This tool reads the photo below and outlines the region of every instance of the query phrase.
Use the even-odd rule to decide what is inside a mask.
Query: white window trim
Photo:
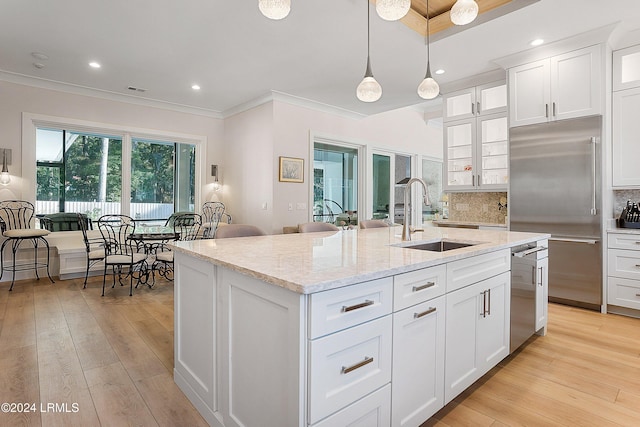
[[[195,162],[197,172],[195,178],[195,208],[201,206],[202,183],[206,173],[206,167],[205,163],[207,142],[207,136],[179,133],[88,121],[23,112],[22,117],[22,199],[36,204],[36,129],[44,127],[102,134],[121,137],[123,152],[130,152],[132,139],[143,139],[159,141],[191,144],[196,146]],[[122,173],[122,190],[121,207],[122,213],[126,215],[130,214],[131,173],[130,156],[123,156]]]

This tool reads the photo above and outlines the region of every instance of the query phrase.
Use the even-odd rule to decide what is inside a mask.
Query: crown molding
[[[12,83],[79,95],[144,106],[209,117],[219,119],[223,118],[222,114],[218,111],[172,103],[136,96],[124,94],[77,85],[39,78],[11,72],[0,70],[0,80]]]
[[[226,110],[221,114],[224,119],[267,103],[275,101],[281,102],[314,110],[353,119],[362,119],[369,116],[360,113],[304,98],[288,94],[283,92],[272,90],[269,93]]]

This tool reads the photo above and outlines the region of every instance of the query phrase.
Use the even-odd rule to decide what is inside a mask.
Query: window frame
[[[121,214],[130,215],[131,177],[131,152],[133,139],[142,139],[160,142],[192,144],[196,146],[195,155],[195,161],[196,169],[194,203],[196,210],[201,206],[201,199],[203,183],[206,176],[206,157],[207,136],[180,133],[113,124],[95,122],[29,113],[22,113],[22,194],[21,198],[35,204],[37,183],[36,178],[36,128],[50,128],[85,133],[105,134],[121,138],[123,155],[121,177],[122,181],[121,208]]]

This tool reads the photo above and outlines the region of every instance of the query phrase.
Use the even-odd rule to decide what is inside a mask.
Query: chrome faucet
[[[431,205],[428,196],[428,188],[426,183],[422,179],[413,177],[407,183],[405,187],[404,196],[404,221],[402,235],[402,241],[409,241],[411,240],[409,224],[409,203],[410,187],[414,182],[418,182],[422,185],[424,194],[423,199],[425,205]]]

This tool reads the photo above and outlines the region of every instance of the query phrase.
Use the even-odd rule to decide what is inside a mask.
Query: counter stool
[[[27,201],[13,200],[8,200],[4,201],[0,201],[0,225],[2,232],[2,236],[6,239],[0,247],[0,280],[5,271],[12,271],[12,281],[9,291],[12,290],[15,280],[15,272],[32,269],[35,270],[36,277],[39,281],[38,269],[46,267],[47,275],[53,284],[54,282],[50,275],[49,268],[50,253],[49,249],[49,245],[45,237],[50,233],[48,230],[31,228],[31,225],[35,210],[33,204]],[[16,253],[23,241],[30,241],[34,248],[34,260],[33,265],[26,263],[16,264]],[[38,262],[38,249],[39,243],[43,243],[47,251],[46,262]],[[4,250],[6,245],[10,245],[12,253],[12,262],[11,266],[7,266],[4,259]]]

